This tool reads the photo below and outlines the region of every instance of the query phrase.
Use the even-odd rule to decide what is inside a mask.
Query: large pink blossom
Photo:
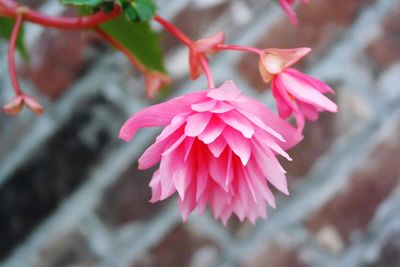
[[[295,12],[293,11],[292,6],[296,1],[297,0],[279,0],[279,3],[282,8],[291,22],[292,23],[296,26],[298,22],[297,17]],[[308,3],[310,1],[308,0],[300,0],[304,3]]]
[[[184,221],[196,207],[200,215],[209,204],[215,217],[220,219],[225,224],[232,214],[236,214],[240,220],[247,218],[253,223],[258,217],[266,218],[266,203],[275,208],[275,200],[270,188],[271,184],[283,193],[288,194],[287,183],[284,170],[275,156],[280,155],[290,160],[285,150],[293,146],[301,140],[302,136],[291,126],[260,103],[243,95],[233,82],[228,81],[218,88],[188,94],[157,105],[152,106],[136,113],[124,124],[120,132],[120,138],[127,141],[131,140],[140,128],[159,126],[166,126],[154,142],[139,159],[139,169],[146,169],[160,162],[159,168],[154,174],[150,183],[152,190],[151,202],[163,200],[178,192],[178,206]]]
[[[304,129],[305,119],[315,121],[319,116],[319,112],[326,111],[337,112],[337,105],[324,95],[326,93],[335,93],[330,87],[321,81],[307,75],[289,67],[305,56],[312,49],[306,48],[297,48],[295,49],[266,49],[260,59],[259,69],[265,82],[272,82],[272,94],[276,100],[280,118],[286,118],[293,114],[296,120],[299,130]]]

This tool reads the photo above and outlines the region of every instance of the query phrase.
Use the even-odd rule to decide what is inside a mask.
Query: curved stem
[[[258,55],[262,55],[263,54],[263,50],[255,47],[251,47],[236,45],[218,44],[220,45],[216,45],[216,48],[220,50],[233,50],[247,52],[254,53]]]
[[[95,31],[104,39],[110,43],[118,50],[125,55],[138,70],[144,74],[148,72],[147,69],[133,54],[125,47],[110,35],[105,32],[105,31],[98,27],[94,27]]]
[[[112,19],[116,17],[121,14],[121,8],[117,5],[114,10],[107,14],[101,11],[93,15],[81,17],[52,17],[19,5],[12,1],[1,0],[0,4],[4,4],[0,10],[5,16],[17,18],[18,14],[18,9],[25,8],[24,13],[24,19],[33,23],[39,24],[47,27],[68,30],[88,29],[95,27]]]
[[[206,77],[209,89],[215,88],[215,84],[213,79],[212,74],[210,70],[209,65],[207,61],[207,57],[204,55],[199,55],[199,60],[203,70]]]
[[[16,21],[13,27],[9,45],[8,54],[8,61],[9,71],[11,82],[17,96],[23,95],[23,93],[18,80],[17,77],[15,61],[14,54],[15,56],[15,50],[19,32],[20,32],[21,27],[23,20],[23,14],[21,13],[22,14],[18,14]]]
[[[176,38],[187,46],[189,46],[191,45],[193,41],[186,35],[184,33],[171,23],[160,16],[158,15],[154,17],[154,20],[161,24],[164,28],[176,37]]]

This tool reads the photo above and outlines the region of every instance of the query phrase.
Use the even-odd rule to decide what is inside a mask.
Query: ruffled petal
[[[175,115],[189,111],[191,104],[199,102],[204,99],[205,93],[203,90],[202,92],[192,93],[181,97],[175,98],[166,102],[151,106],[144,109],[135,113],[132,117],[125,122],[121,129],[119,133],[119,138],[127,141],[131,140],[139,129],[149,127],[161,126],[169,124]]]
[[[297,99],[302,101],[316,106],[322,108],[331,112],[336,112],[337,108],[336,104],[332,102],[332,101],[317,90],[309,84],[305,82],[298,78],[299,76],[295,75],[295,76],[291,73],[284,72],[278,75],[277,75],[276,79],[280,79],[284,86],[287,91],[291,94]],[[303,77],[306,74],[302,74]]]
[[[232,150],[241,160],[243,165],[245,165],[248,163],[251,153],[251,144],[249,140],[242,137],[240,133],[233,129],[229,127],[226,127],[223,133],[223,135],[225,139],[229,146]]]

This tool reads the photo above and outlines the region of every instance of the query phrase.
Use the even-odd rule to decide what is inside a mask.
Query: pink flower
[[[279,3],[282,8],[291,22],[292,24],[297,25],[298,23],[297,17],[295,12],[293,11],[292,6],[296,1],[297,0],[279,0]],[[310,1],[308,0],[302,0],[303,3],[307,3]]]
[[[200,215],[207,205],[211,206],[214,216],[225,224],[233,212],[242,220],[247,217],[253,223],[258,217],[266,218],[266,203],[275,208],[275,200],[269,186],[273,185],[283,193],[288,194],[287,183],[284,170],[275,156],[280,154],[290,160],[285,150],[297,144],[303,138],[295,129],[260,103],[243,95],[233,82],[228,81],[218,88],[188,94],[157,105],[152,106],[136,113],[123,125],[119,137],[126,141],[130,141],[141,127],[166,126],[154,142],[139,159],[139,169],[147,169],[160,161],[159,169],[155,172],[150,183],[152,190],[151,203],[163,200],[178,192],[178,206],[184,221],[196,207]]]
[[[304,129],[305,119],[315,121],[318,117],[321,111],[337,112],[337,105],[324,95],[324,93],[335,93],[327,84],[289,67],[305,56],[312,49],[306,48],[297,48],[295,49],[266,49],[260,59],[259,65],[259,69],[263,79],[267,83],[272,81],[272,93],[277,102],[278,111],[281,118],[287,118],[293,113],[300,131]]]

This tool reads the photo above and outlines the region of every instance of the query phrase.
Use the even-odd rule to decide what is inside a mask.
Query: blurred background
[[[184,225],[177,210],[176,197],[155,205],[149,204],[150,194],[148,183],[153,171],[137,171],[137,160],[147,145],[153,141],[159,129],[143,131],[131,143],[124,143],[117,138],[118,129],[132,113],[150,104],[146,97],[142,78],[123,56],[90,32],[62,32],[26,24],[26,41],[31,57],[29,65],[19,61],[19,76],[26,92],[37,97],[45,105],[46,114],[38,118],[25,110],[15,119],[0,113],[0,265],[6,267],[120,267],[338,267],[400,267],[400,0],[313,0],[297,9],[301,26],[293,27],[274,1],[246,0],[158,0],[160,14],[171,20],[191,37],[198,38],[223,30],[227,36],[227,43],[265,47],[291,48],[305,46],[313,48],[313,53],[297,67],[331,85],[338,92],[333,97],[340,109],[339,114],[323,114],[318,122],[306,125],[304,142],[289,152],[294,162],[282,161],[288,173],[291,195],[286,197],[278,193],[277,210],[269,210],[269,221],[258,221],[255,225],[232,218],[225,228],[208,213],[202,216],[192,215]],[[234,80],[244,92],[265,102],[273,108],[270,92],[258,75],[256,56],[233,52],[224,52],[212,58],[212,68],[218,84],[226,80]],[[167,97],[206,88],[205,79],[194,82],[188,81],[187,50],[169,35],[162,32],[166,66],[175,80]],[[6,59],[7,43],[0,41],[0,102],[3,106],[13,95],[8,76]],[[74,14],[54,1],[27,0],[23,2],[48,14]]]

